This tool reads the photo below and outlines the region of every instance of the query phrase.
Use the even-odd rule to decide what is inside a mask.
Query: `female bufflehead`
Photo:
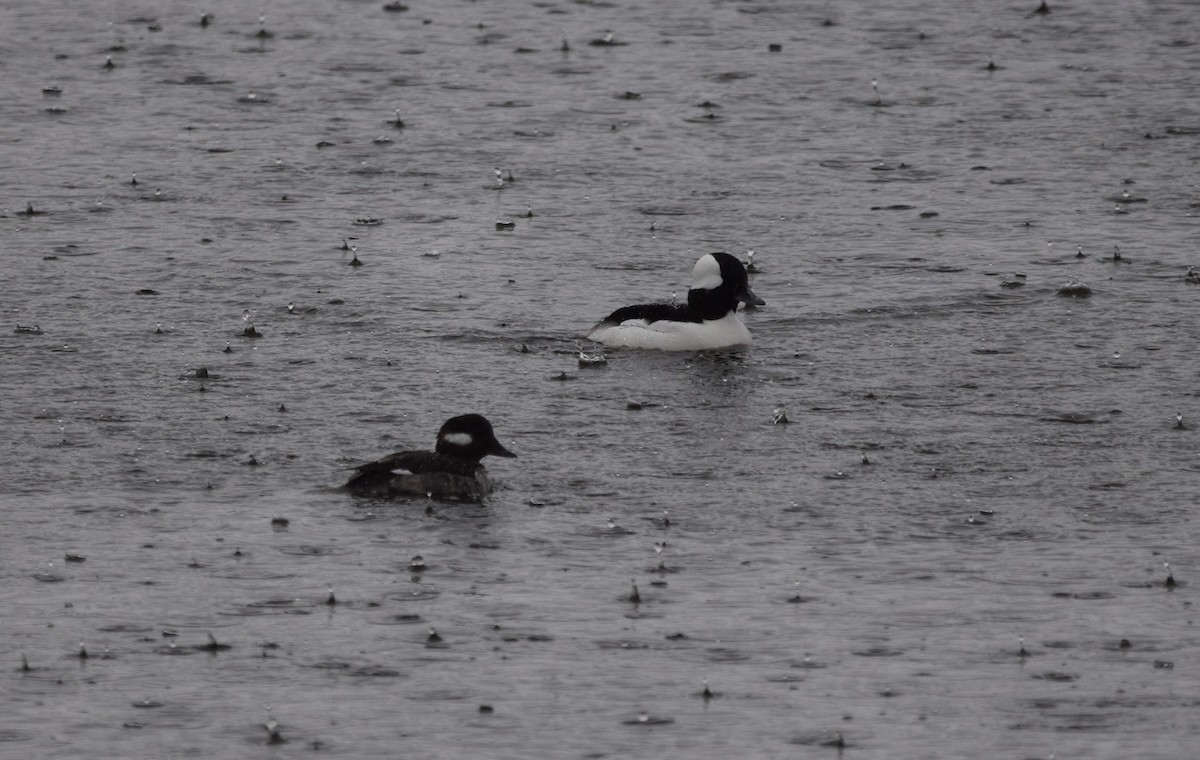
[[[434,498],[479,502],[492,488],[492,482],[480,460],[487,455],[515,458],[496,438],[491,423],[480,414],[468,414],[449,419],[442,426],[437,436],[435,451],[421,450],[396,452],[376,461],[356,466],[357,474],[344,486],[356,496],[377,497],[430,496]]]
[[[756,305],[766,304],[749,287],[746,270],[742,263],[729,253],[717,252],[703,255],[694,266],[692,286],[688,293],[687,304],[643,304],[624,307],[617,310],[591,329],[587,338],[612,347],[629,347],[668,350],[697,350],[727,348],[752,344],[751,334],[735,313],[739,302]]]

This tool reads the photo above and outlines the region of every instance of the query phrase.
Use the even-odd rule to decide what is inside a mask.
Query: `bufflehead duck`
[[[438,433],[435,451],[421,450],[396,452],[376,461],[356,466],[357,474],[344,486],[356,496],[377,497],[431,496],[438,499],[479,502],[492,490],[492,481],[480,460],[487,455],[515,458],[496,438],[491,423],[479,413],[453,417],[444,423]]]
[[[645,304],[629,306],[618,309],[591,329],[588,338],[611,347],[627,347],[669,350],[692,350],[715,349],[749,345],[753,342],[750,333],[735,313],[739,302],[764,306],[764,301],[753,293],[749,286],[746,270],[742,263],[729,253],[718,252],[702,255],[693,268],[693,281],[686,304]]]

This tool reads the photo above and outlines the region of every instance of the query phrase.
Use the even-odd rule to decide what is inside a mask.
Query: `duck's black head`
[[[435,448],[437,453],[473,462],[477,462],[487,455],[515,458],[515,454],[506,449],[496,438],[491,423],[480,414],[468,414],[454,417],[445,422],[439,431]]]
[[[716,320],[736,310],[739,302],[757,305],[766,304],[750,289],[745,266],[735,257],[725,252],[713,252],[700,257],[693,269],[693,283],[688,295],[688,308],[703,319]]]

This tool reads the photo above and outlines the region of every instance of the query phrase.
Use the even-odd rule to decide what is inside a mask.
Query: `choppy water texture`
[[[1194,597],[1200,573],[1196,299],[1200,142],[1200,23],[1191,2],[1012,2],[412,1],[407,11],[349,1],[223,2],[3,3],[0,175],[3,179],[3,502],[0,755],[30,757],[256,757],[300,750],[327,757],[526,757],[1177,758],[1195,751],[1200,688]],[[627,303],[683,296],[694,259],[707,250],[750,251],[762,270],[751,283],[769,305],[744,316],[757,342],[746,353],[683,355],[614,350],[605,366],[579,367],[576,342],[596,319]],[[484,506],[360,502],[337,489],[350,464],[430,443],[444,418],[482,411],[520,459],[491,462],[501,487]]]

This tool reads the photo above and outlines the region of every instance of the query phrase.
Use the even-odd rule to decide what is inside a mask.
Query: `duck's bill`
[[[491,447],[488,451],[488,454],[494,456],[510,458],[517,458],[516,454],[510,451],[497,441],[494,441]]]
[[[738,300],[744,303],[758,306],[765,305],[766,302],[755,294],[748,286],[744,286],[737,291],[735,296]]]

